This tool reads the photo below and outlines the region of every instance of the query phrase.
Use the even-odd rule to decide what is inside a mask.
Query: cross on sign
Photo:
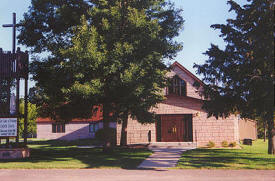
[[[16,26],[17,28],[18,24],[16,24],[16,13],[13,13],[13,24],[4,24],[3,27],[12,27],[13,29],[13,40],[12,49],[12,53],[16,53],[15,52],[16,47],[15,49],[16,43]]]

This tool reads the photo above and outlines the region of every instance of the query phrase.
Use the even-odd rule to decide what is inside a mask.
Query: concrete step
[[[153,142],[148,145],[149,150],[150,149],[157,148],[168,148],[166,149],[172,148],[176,149],[179,148],[177,149],[192,148],[196,148],[197,146],[196,142]]]

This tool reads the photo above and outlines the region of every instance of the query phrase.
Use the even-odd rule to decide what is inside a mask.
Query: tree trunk
[[[11,100],[10,102],[11,98],[11,81],[9,78],[8,83],[8,90],[7,101],[8,115],[12,115],[10,113],[10,108]],[[10,143],[10,141],[9,136],[6,140],[6,144],[9,145]]]
[[[275,145],[274,144],[275,140],[274,129],[274,120],[272,119],[268,119],[268,123],[267,121],[268,125],[268,154],[275,154],[275,148],[274,150]]]
[[[109,129],[110,115],[110,109],[108,105],[109,104],[103,104],[103,128],[105,136],[105,138],[103,146],[103,152],[106,153],[112,153],[113,151],[113,149],[111,141],[107,135],[108,127]]]
[[[6,145],[9,145],[10,143],[10,142],[9,138],[6,138]]]
[[[271,154],[273,154],[274,156],[275,152],[275,128],[273,128],[272,133],[272,149]]]
[[[28,80],[29,79],[25,78],[25,91],[24,106],[24,132],[23,130],[24,134],[23,132],[24,136],[24,144],[27,145],[27,141],[28,129]]]
[[[128,113],[127,115],[123,117],[122,121],[121,136],[120,142],[120,146],[126,146],[127,144],[127,131],[128,117]]]
[[[20,86],[20,80],[19,76],[16,80],[16,106],[17,122],[17,130],[16,143],[19,144],[19,124],[20,114],[19,110],[20,102],[20,94],[19,96],[20,92],[20,88],[19,90]]]
[[[266,139],[266,122],[264,122],[264,143]]]

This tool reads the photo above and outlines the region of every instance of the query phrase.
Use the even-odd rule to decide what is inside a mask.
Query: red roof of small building
[[[71,120],[70,122],[94,122],[101,121],[103,118],[103,113],[101,109],[101,106],[96,106],[94,107],[98,109],[95,111],[94,112],[91,118],[87,119],[81,119],[79,118]],[[38,118],[37,118],[36,122],[39,123],[47,123],[56,122],[50,118],[44,118],[40,117]]]

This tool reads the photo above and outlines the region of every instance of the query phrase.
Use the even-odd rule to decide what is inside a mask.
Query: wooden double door
[[[192,142],[193,140],[192,121],[192,114],[184,114],[182,115],[161,115],[160,126],[159,126],[161,130],[159,131],[161,135],[160,138],[162,139],[159,141],[164,142]]]

